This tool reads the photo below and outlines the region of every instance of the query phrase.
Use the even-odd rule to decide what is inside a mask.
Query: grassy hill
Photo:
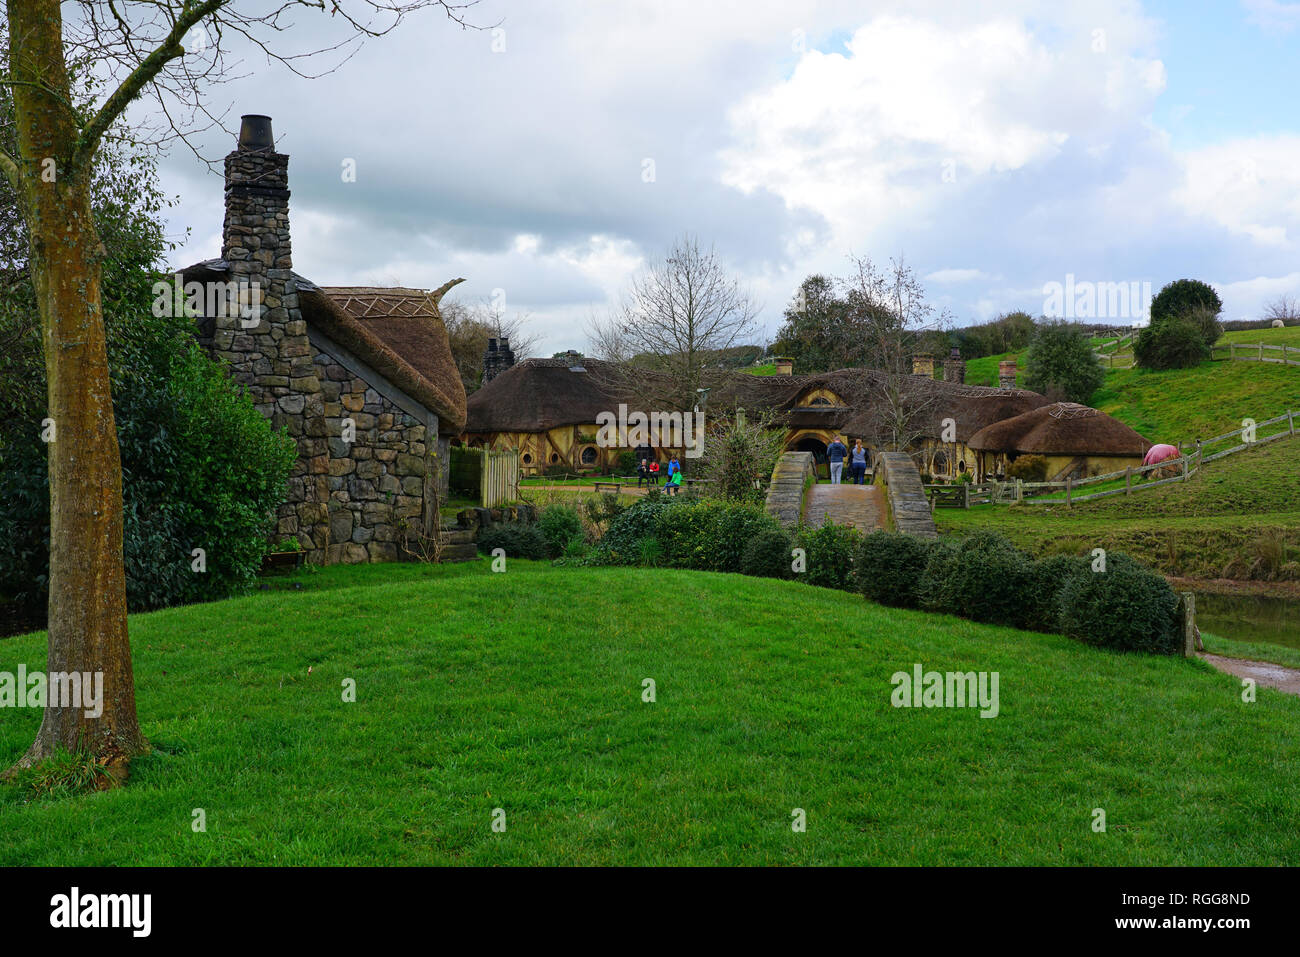
[[[940,532],[964,533],[979,527],[993,527],[1034,553],[1086,553],[1097,547],[1127,551],[1171,576],[1248,578],[1275,575],[1286,562],[1300,560],[1300,441],[1300,437],[1278,441],[1212,462],[1188,481],[1074,505],[980,506],[969,510],[939,509],[934,513]]]
[[[1243,707],[1237,681],[1197,661],[1110,653],[1054,637],[874,606],[855,596],[799,584],[693,572],[554,568],[515,562],[495,575],[484,565],[335,567],[238,600],[132,616],[139,712],[157,751],[136,763],[129,787],[58,799],[0,784],[0,864],[1145,864],[1300,864],[1300,700],[1267,690]],[[937,671],[997,671],[1001,713],[985,720],[973,709],[895,709],[890,675],[918,664]],[[4,708],[0,713],[0,766],[18,758],[37,730],[39,713]],[[0,642],[5,667],[45,662],[41,635]],[[194,808],[207,812],[207,833],[190,830]],[[340,701],[342,681],[356,680],[357,702]],[[658,683],[655,704],[641,701],[646,677]],[[807,833],[790,828],[796,807],[807,812]],[[1092,831],[1094,808],[1106,811],[1108,830]],[[490,828],[495,807],[505,809],[506,832]]]

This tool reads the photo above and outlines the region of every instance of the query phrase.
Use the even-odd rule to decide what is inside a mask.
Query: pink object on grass
[[[1143,465],[1152,465],[1170,459],[1179,457],[1180,453],[1177,447],[1167,444],[1159,444],[1153,446],[1146,454],[1143,461]]]

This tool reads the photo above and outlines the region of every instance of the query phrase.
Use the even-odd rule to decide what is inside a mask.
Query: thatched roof
[[[616,410],[620,401],[636,407],[626,388],[620,388],[619,366],[586,357],[580,361],[587,373],[570,372],[569,359],[529,359],[498,375],[468,399],[466,432],[538,432],[561,426],[594,423],[599,412]],[[706,407],[711,415],[743,408],[750,414],[775,413],[777,422],[791,428],[829,428],[853,436],[868,436],[871,428],[869,406],[883,376],[867,370],[848,369],[822,374],[791,376],[756,376],[740,371],[724,373],[710,391]],[[923,409],[920,422],[925,432],[939,436],[945,418],[955,420],[957,440],[964,441],[987,425],[1049,403],[1042,395],[1024,390],[973,386],[908,376],[902,380],[905,387],[915,390]],[[801,407],[795,404],[806,391],[823,387],[842,397],[849,405],[840,407],[813,406]]]
[[[319,287],[294,272],[302,317],[307,323],[359,357],[392,384],[439,416],[439,431],[444,434],[460,433],[465,423],[465,393],[436,304],[458,279],[434,291],[396,287]],[[181,271],[187,281],[215,277],[227,282],[230,274],[229,264],[219,258],[198,263]]]
[[[465,432],[540,432],[562,426],[594,423],[600,412],[616,412],[620,400],[609,384],[617,378],[617,368],[601,360],[580,358],[576,367],[571,359],[535,359],[525,360],[500,373],[470,396],[467,405]],[[583,368],[584,372],[574,372],[570,368]]]
[[[1025,454],[1142,456],[1152,444],[1126,425],[1100,411],[1079,404],[1062,402],[1050,404],[987,426],[974,435],[968,443],[972,449]]]

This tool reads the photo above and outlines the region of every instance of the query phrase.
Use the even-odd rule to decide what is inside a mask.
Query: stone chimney
[[[945,381],[958,384],[964,384],[966,371],[966,363],[960,356],[960,350],[954,346],[949,357],[943,363],[943,377]]]
[[[314,353],[299,306],[296,284],[292,273],[287,176],[288,155],[275,152],[270,118],[262,115],[244,115],[236,148],[225,159],[225,217],[221,258],[228,264],[228,281],[234,285],[241,307],[214,318],[213,352],[228,360],[236,379],[247,386],[255,404],[277,427],[286,426],[300,453],[288,483],[287,500],[279,509],[277,531],[284,536],[296,534],[312,561],[322,561],[328,534],[329,427],[324,415],[324,398],[313,360]]]
[[[999,361],[999,387],[1005,389],[1012,389],[1016,388],[1016,377],[1017,367],[1015,359]]]
[[[913,375],[932,379],[934,374],[934,358],[926,353],[912,356],[913,370]]]
[[[791,376],[793,368],[793,359],[789,357],[777,357],[773,359],[775,367],[775,375],[782,376]]]
[[[515,364],[515,358],[509,346],[509,338],[489,338],[488,345],[483,357],[483,384],[487,383],[501,373]]]

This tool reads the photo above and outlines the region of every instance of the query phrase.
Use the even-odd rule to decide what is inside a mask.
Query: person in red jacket
[[[657,459],[652,459],[649,464],[650,481],[652,486],[656,486],[657,488],[660,472],[660,467]]]

